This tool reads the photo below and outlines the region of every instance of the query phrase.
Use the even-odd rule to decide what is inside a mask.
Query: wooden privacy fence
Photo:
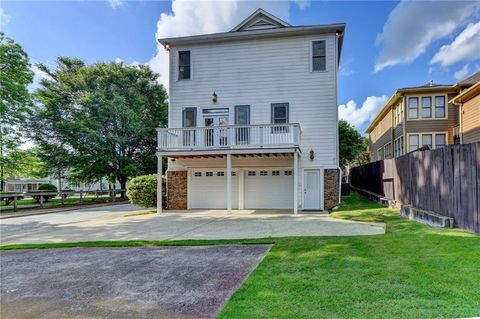
[[[372,192],[405,205],[410,205],[416,208],[432,211],[440,215],[454,218],[459,227],[480,233],[480,142],[471,144],[456,145],[434,150],[415,151],[394,159],[383,160],[352,168],[350,172],[351,185],[358,188]]]

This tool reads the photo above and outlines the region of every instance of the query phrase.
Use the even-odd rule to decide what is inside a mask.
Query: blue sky
[[[362,133],[370,120],[396,88],[423,84],[431,80],[437,83],[453,83],[479,70],[480,66],[480,1],[459,2],[454,1],[429,2],[399,1],[312,1],[306,0],[284,1],[191,1],[125,1],[121,0],[87,1],[10,1],[0,0],[0,29],[22,45],[34,63],[41,62],[51,66],[56,57],[61,55],[78,57],[88,62],[121,60],[127,63],[149,63],[156,72],[165,74],[166,54],[157,48],[156,35],[163,37],[227,31],[259,6],[295,25],[301,25],[345,22],[347,26],[342,56],[339,83],[340,116],[352,122]],[[166,79],[162,76],[162,83],[167,84]],[[37,79],[41,74],[37,71]]]

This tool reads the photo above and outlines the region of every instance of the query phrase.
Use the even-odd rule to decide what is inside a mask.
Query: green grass
[[[384,235],[348,237],[301,237],[248,240],[153,242],[149,241],[100,242],[30,245],[1,245],[1,249],[71,247],[81,246],[94,247],[161,245],[201,245],[239,243],[246,244],[274,243],[273,247],[261,263],[232,297],[220,314],[220,318],[444,318],[480,316],[480,237],[465,231],[432,228],[401,218],[396,210],[383,208],[354,194],[345,199],[340,209],[331,214],[336,218],[366,221],[381,221],[386,223],[388,232]]]
[[[36,208],[40,208],[40,204],[36,202],[36,200],[29,198],[25,198],[17,201],[17,211]],[[83,197],[83,204],[102,203],[108,202],[112,201],[110,197],[100,197],[97,199],[95,195],[90,196]],[[58,207],[62,206],[61,199],[59,198],[53,198],[43,203],[43,208],[49,208]],[[71,196],[64,199],[64,206],[68,206],[81,205],[79,196]],[[0,201],[0,212],[13,212],[13,201],[7,206],[4,201]],[[118,198],[115,200],[119,201],[122,199]]]

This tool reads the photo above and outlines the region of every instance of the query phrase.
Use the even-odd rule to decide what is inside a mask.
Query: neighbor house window
[[[446,113],[445,110],[445,96],[436,96],[435,99],[435,117],[440,118],[444,118]]]
[[[432,116],[432,101],[431,97],[422,97],[422,118],[431,118]]]
[[[410,135],[409,138],[409,152],[413,151],[419,148],[419,135]]]
[[[186,79],[190,79],[191,77],[191,58],[190,51],[179,51],[179,56],[178,75],[178,79],[181,80]]]
[[[435,142],[436,148],[438,148],[446,146],[446,134],[442,133],[443,134],[436,134],[435,137]]]
[[[326,44],[325,40],[320,40],[322,41],[312,41],[312,71],[325,71],[326,69]]]
[[[289,104],[287,103],[275,103],[271,105],[271,118],[272,124],[284,124],[288,123],[289,119]],[[288,131],[288,127],[284,126],[276,126],[272,128],[272,133],[285,133]]]
[[[418,117],[418,97],[409,97],[408,100],[408,117],[411,119],[417,119]]]
[[[432,148],[432,135],[430,134],[422,134],[422,146],[430,146],[428,147]]]

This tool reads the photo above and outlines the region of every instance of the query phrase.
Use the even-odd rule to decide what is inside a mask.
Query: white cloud
[[[462,68],[456,72],[454,74],[455,79],[460,80],[464,79],[465,78],[470,74],[469,65],[467,64],[465,64],[463,68]]]
[[[172,37],[221,32],[228,31],[247,17],[257,9],[261,8],[285,20],[289,20],[289,13],[290,3],[288,0],[278,1],[263,0],[259,1],[237,0],[225,1],[201,1],[173,0],[171,5],[172,13],[161,13],[157,26],[156,39]],[[162,83],[168,90],[168,53],[161,45],[157,45],[157,55],[151,59],[148,64],[154,71],[160,74],[159,82]],[[302,8],[309,5],[310,0],[296,0],[292,2]]]
[[[48,74],[41,70],[35,65],[34,64],[31,68],[31,70],[33,73],[34,74],[33,81],[28,87],[28,90],[31,92],[35,91],[39,86],[42,79],[51,79],[51,78]]]
[[[354,126],[358,129],[362,125],[373,120],[373,119],[381,108],[383,107],[388,100],[388,97],[384,95],[385,96],[370,96],[366,98],[361,107],[358,107],[356,102],[353,100],[348,101],[346,104],[342,104],[338,106],[339,118],[345,120],[349,123]]]
[[[109,1],[111,7],[115,9],[116,8],[123,5],[124,4],[124,0],[108,0],[108,3]]]
[[[2,28],[4,27],[10,22],[11,18],[11,17],[4,12],[3,8],[0,7],[0,28]]]
[[[117,64],[119,64],[123,62],[124,61],[120,58],[118,57],[113,61]]]
[[[468,23],[468,18],[475,14],[479,7],[480,1],[418,1],[402,0],[394,9],[390,14],[383,28],[383,32],[377,36],[376,44],[382,47],[375,63],[374,70],[378,72],[386,67],[413,62],[417,58],[424,53],[433,42],[450,35],[460,27]]]
[[[480,22],[475,23],[471,23],[457,36],[453,42],[447,45],[443,45],[430,61],[430,64],[440,63],[443,66],[448,66],[460,61],[471,60],[476,60],[480,59]]]

